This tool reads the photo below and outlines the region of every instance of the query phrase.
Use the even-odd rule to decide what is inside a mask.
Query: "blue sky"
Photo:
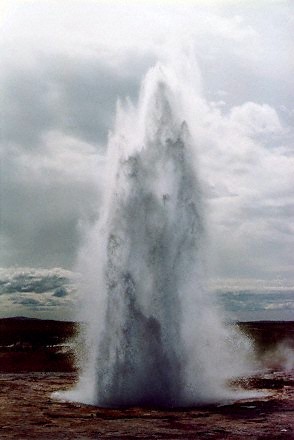
[[[233,284],[237,291],[255,292],[257,304],[262,303],[266,316],[288,316],[293,303],[282,292],[293,291],[293,178],[294,66],[293,47],[294,7],[290,1],[182,1],[150,2],[56,1],[2,1],[0,10],[1,30],[1,68],[0,77],[3,93],[0,105],[2,126],[1,146],[0,299],[2,315],[23,314],[56,317],[70,317],[78,296],[75,286],[75,263],[83,238],[83,231],[100,216],[99,206],[103,185],[103,170],[108,134],[113,125],[117,100],[127,96],[136,101],[142,77],[155,62],[169,60],[179,51],[191,46],[197,65],[195,78],[203,111],[195,122],[200,175],[207,209],[208,243],[207,247],[208,279],[217,290],[233,292],[230,288]],[[285,305],[284,310],[280,302],[261,295],[260,290],[275,292]],[[248,304],[248,313],[254,315]]]

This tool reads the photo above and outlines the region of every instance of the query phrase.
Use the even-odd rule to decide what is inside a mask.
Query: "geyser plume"
[[[195,141],[190,131],[187,115],[191,109],[187,108],[190,91],[186,81],[179,81],[169,68],[158,65],[147,74],[143,83],[138,105],[134,107],[129,103],[126,110],[119,107],[115,129],[109,140],[104,197],[99,220],[88,235],[87,242],[81,253],[79,266],[88,284],[85,290],[82,319],[87,323],[85,352],[80,360],[81,371],[79,385],[66,397],[85,402],[106,406],[145,405],[180,406],[220,400],[231,395],[225,384],[228,379],[244,373],[246,342],[240,335],[226,328],[217,314],[213,299],[203,285],[203,257],[205,246],[205,225],[200,186],[194,164]]]

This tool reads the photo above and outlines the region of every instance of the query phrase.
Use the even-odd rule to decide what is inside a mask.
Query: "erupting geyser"
[[[204,222],[201,192],[194,165],[195,142],[189,128],[187,101],[190,92],[185,81],[181,82],[169,69],[158,65],[148,73],[143,83],[138,105],[118,110],[116,126],[109,142],[104,195],[99,221],[89,233],[80,257],[80,267],[88,283],[85,294],[82,319],[87,321],[85,352],[80,360],[81,371],[79,384],[75,390],[67,394],[67,398],[105,406],[148,405],[181,406],[219,400],[229,397],[230,393],[226,386],[227,380],[244,372],[240,368],[245,361],[242,357],[246,348],[246,341],[223,325],[210,295],[203,285]]]

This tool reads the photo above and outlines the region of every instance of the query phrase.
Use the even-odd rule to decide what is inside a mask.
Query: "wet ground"
[[[246,385],[247,389],[257,389],[269,392],[269,396],[257,399],[236,402],[230,405],[169,410],[134,408],[120,410],[106,409],[85,405],[58,401],[51,398],[52,392],[72,387],[76,379],[76,373],[39,372],[0,374],[0,439],[82,439],[212,439],[230,439],[287,440],[294,439],[294,371],[286,373],[282,371],[268,372],[247,380]]]

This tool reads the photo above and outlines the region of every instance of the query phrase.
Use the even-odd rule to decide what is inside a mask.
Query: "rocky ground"
[[[118,439],[232,439],[285,440],[294,439],[294,379],[292,374],[283,372],[270,372],[251,379],[247,384],[247,388],[262,389],[270,393],[267,397],[236,402],[229,405],[167,410],[153,408],[107,409],[92,406],[59,401],[51,397],[52,392],[70,387],[76,381],[76,375],[72,373],[39,373],[0,374],[0,439]]]
[[[262,391],[268,395],[262,397],[239,401],[226,405],[167,410],[151,408],[107,409],[86,405],[60,401],[52,398],[52,392],[71,388],[77,379],[77,374],[74,370],[71,357],[64,354],[64,347],[32,345],[17,340],[17,344],[3,345],[0,354],[0,439],[80,439],[218,439],[241,440],[248,439],[267,440],[294,439],[294,380],[293,359],[286,354],[292,353],[293,338],[288,338],[292,331],[287,325],[287,345],[278,337],[274,345],[268,345],[263,342],[259,345],[261,356],[268,364],[260,374],[245,381],[240,381],[234,385],[251,390]],[[259,335],[274,334],[281,329],[267,327],[262,331],[255,326],[253,331]]]

